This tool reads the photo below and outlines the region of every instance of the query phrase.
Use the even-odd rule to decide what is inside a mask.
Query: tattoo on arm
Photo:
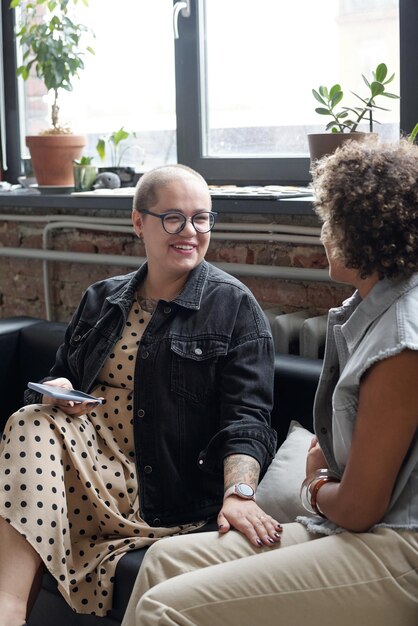
[[[250,485],[255,489],[258,483],[260,468],[260,466],[257,460],[251,456],[239,454],[235,454],[229,456],[224,459],[224,486],[225,490],[237,483],[243,482]]]

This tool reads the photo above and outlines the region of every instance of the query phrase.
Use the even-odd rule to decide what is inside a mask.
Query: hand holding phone
[[[76,390],[46,384],[48,383],[40,383],[28,382],[28,388],[48,396],[58,399],[72,401],[76,403],[85,402],[100,404],[103,402],[103,398],[98,398],[92,395]]]

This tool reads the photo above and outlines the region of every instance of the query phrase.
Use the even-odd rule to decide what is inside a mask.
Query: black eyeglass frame
[[[177,234],[183,231],[186,225],[187,221],[190,221],[197,233],[204,234],[211,232],[215,224],[217,214],[219,213],[212,211],[204,211],[206,210],[199,211],[192,216],[188,217],[181,213],[176,211],[169,211],[165,213],[159,214],[150,211],[146,209],[140,209],[139,212],[144,214],[153,216],[161,219],[161,223],[164,230],[168,234]],[[196,217],[203,213],[213,216],[213,220],[211,225],[209,229],[204,231],[198,229],[195,225],[194,221]],[[181,218],[184,220],[182,225],[175,232],[168,231],[164,223],[165,218],[172,215]]]

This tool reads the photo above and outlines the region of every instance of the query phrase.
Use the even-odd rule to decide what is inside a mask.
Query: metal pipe
[[[274,233],[278,232],[303,235],[319,236],[321,231],[320,227],[315,227],[280,224],[245,223],[217,223],[213,235],[221,230],[226,231],[261,232]],[[73,221],[78,222],[95,223],[96,220],[103,224],[132,225],[131,218],[116,218],[97,216],[96,218],[91,216],[61,215],[52,215],[38,216],[28,215],[0,214],[0,221],[33,222]]]
[[[111,255],[96,253],[77,253],[69,251],[45,250],[26,248],[0,247],[0,256],[6,257],[25,258],[53,261],[63,261],[94,264],[101,263],[107,265],[116,265],[137,267],[145,261],[145,257],[137,257],[118,255]],[[328,270],[324,269],[300,268],[276,266],[269,266],[239,263],[210,262],[211,264],[233,275],[266,277],[305,281],[311,281],[330,282]]]
[[[216,240],[239,241],[255,241],[270,242],[275,241],[287,243],[302,243],[314,245],[320,245],[320,236],[282,234],[274,233],[262,233],[222,232],[217,230],[211,232],[211,239]],[[126,226],[120,225],[113,225],[110,232],[109,225],[84,222],[80,222],[54,221],[47,224],[43,230],[43,238],[45,233],[61,228],[73,228],[103,231],[112,233],[117,232],[135,235],[131,224]]]
[[[236,232],[232,233],[213,231],[212,232],[211,238],[215,240],[244,241],[252,241],[275,242],[273,241],[288,243],[301,243],[315,245],[320,245],[320,240],[319,236],[301,235],[282,234],[272,233],[248,233]]]
[[[267,235],[262,233],[255,233],[247,234],[234,232],[234,234],[214,231],[211,236],[215,240],[246,241],[249,239],[255,241],[279,241],[289,243],[303,243],[320,244],[319,238],[301,235],[287,235],[271,233]],[[49,249],[48,240],[49,233],[53,230],[67,228],[73,228],[102,231],[109,231],[108,225],[84,222],[68,221],[62,221],[52,221],[47,223],[43,229],[42,240],[42,245],[43,249]],[[48,267],[48,261],[44,259],[42,263],[45,307],[47,320],[50,320],[52,316],[52,310],[50,294],[50,287]],[[112,225],[112,232],[120,232],[135,235],[131,224],[126,226],[116,225]]]
[[[146,259],[139,257],[129,257],[122,255],[112,255],[66,252],[49,250],[48,234],[54,229],[73,228],[111,232],[117,232],[135,235],[130,218],[119,218],[79,216],[72,215],[66,216],[54,215],[37,216],[2,214],[0,220],[31,223],[46,223],[43,229],[42,238],[43,251],[24,248],[0,248],[0,256],[10,256],[20,258],[35,258],[43,261],[43,276],[45,305],[47,319],[50,320],[52,316],[48,267],[48,261],[58,260],[71,262],[75,260],[82,263],[99,263],[109,265],[119,265],[136,267]],[[313,227],[301,227],[292,225],[237,223],[222,223],[217,226],[226,232],[215,230],[212,234],[213,240],[282,242],[320,245],[319,237],[320,229]],[[305,268],[273,267],[258,265],[213,262],[213,264],[234,275],[281,278],[283,279],[329,281],[328,271]]]
[[[48,242],[48,235],[51,230],[60,228],[73,228],[103,231],[109,231],[109,226],[102,224],[93,224],[84,222],[66,221],[55,221],[45,224],[42,235],[42,247],[45,251],[49,249]],[[50,294],[50,287],[48,267],[48,260],[43,259],[42,264],[43,278],[44,296],[46,316],[47,320],[51,320],[52,316],[52,310]],[[132,227],[132,224],[124,226],[118,225],[112,225],[112,232],[119,232],[131,234],[135,234]]]

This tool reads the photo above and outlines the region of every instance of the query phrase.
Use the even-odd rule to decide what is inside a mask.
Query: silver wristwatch
[[[224,500],[230,496],[235,495],[243,499],[251,500],[255,500],[255,490],[249,485],[245,483],[239,483],[235,484],[228,488],[224,494]]]

